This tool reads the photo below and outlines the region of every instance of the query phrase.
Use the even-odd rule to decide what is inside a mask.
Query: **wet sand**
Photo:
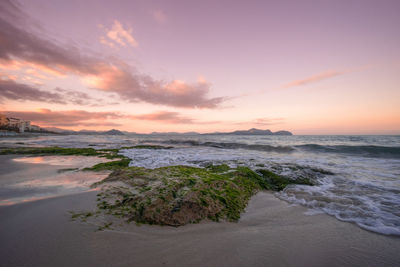
[[[96,192],[90,192],[41,200],[20,204],[0,207],[0,250],[1,266],[400,266],[400,238],[381,235],[366,231],[352,224],[341,222],[327,215],[304,215],[305,208],[290,205],[267,192],[262,192],[253,197],[246,211],[238,223],[219,223],[209,222],[184,226],[179,228],[129,224],[115,227],[114,230],[96,231],[97,226],[90,223],[72,222],[68,211],[92,210],[95,206]],[[29,164],[23,164],[18,167],[31,168]]]
[[[108,172],[78,172],[77,170],[85,167],[89,167],[100,162],[104,162],[105,159],[94,157],[72,156],[35,156],[29,157],[21,155],[17,156],[11,155],[0,155],[0,206],[6,205],[10,205],[28,201],[82,192],[88,190],[91,184],[105,178]]]

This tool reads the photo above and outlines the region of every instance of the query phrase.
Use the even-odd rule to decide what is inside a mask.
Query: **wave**
[[[368,145],[355,146],[343,145],[329,145],[309,144],[289,146],[275,146],[264,144],[250,144],[231,142],[203,142],[195,140],[184,140],[173,139],[169,140],[146,140],[145,143],[153,143],[174,145],[197,146],[202,146],[219,148],[224,149],[241,149],[261,151],[269,152],[288,153],[296,151],[301,151],[323,153],[329,153],[350,154],[371,157],[396,158],[400,158],[400,147],[392,147]]]
[[[240,149],[255,150],[260,151],[273,152],[286,153],[295,151],[294,147],[286,146],[275,146],[267,145],[253,144],[249,144],[229,142],[201,142],[194,140],[170,140],[164,141],[153,140],[145,142],[152,143],[159,143],[173,145],[179,145],[200,146],[213,147],[217,148],[226,149]]]
[[[375,146],[373,145],[354,146],[340,145],[332,145],[330,146],[314,144],[307,144],[303,145],[298,145],[294,147],[303,150],[317,152],[337,153],[348,154],[354,154],[366,156],[377,157],[381,157],[400,158],[400,147]]]

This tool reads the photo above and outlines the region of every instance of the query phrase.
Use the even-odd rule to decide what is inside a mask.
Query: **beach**
[[[263,191],[253,197],[238,222],[204,222],[179,227],[140,225],[132,224],[113,225],[112,229],[97,231],[98,225],[91,222],[72,221],[70,211],[93,210],[96,205],[96,192],[85,192],[0,207],[0,254],[2,266],[200,266],[400,266],[400,238],[382,235],[364,230],[351,223],[343,222],[325,214],[305,215],[306,208],[299,206],[293,206],[275,197],[271,192]],[[34,164],[18,162],[18,171],[39,172],[47,169],[43,167],[39,168]],[[3,164],[0,169],[0,180],[11,172],[15,165],[5,169]]]
[[[336,1],[295,0],[277,1],[184,1],[180,0],[122,1],[0,0],[0,267],[95,266],[279,266],[307,267],[400,266],[400,15],[400,0]]]

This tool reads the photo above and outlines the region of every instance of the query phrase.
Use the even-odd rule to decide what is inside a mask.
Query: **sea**
[[[151,168],[176,165],[184,165],[202,167],[212,164],[227,164],[232,167],[247,166],[256,171],[260,169],[268,169],[290,178],[307,177],[314,182],[315,186],[299,185],[290,185],[280,192],[275,193],[276,197],[289,203],[306,207],[308,215],[324,213],[335,217],[339,220],[354,223],[367,230],[382,234],[400,236],[400,136],[390,136],[304,135],[283,136],[233,135],[202,135],[152,134],[146,135],[133,134],[129,135],[57,135],[25,137],[9,137],[0,139],[0,146],[50,146],[71,147],[118,148],[147,144],[173,147],[168,149],[125,149],[120,152],[131,159],[130,165]]]

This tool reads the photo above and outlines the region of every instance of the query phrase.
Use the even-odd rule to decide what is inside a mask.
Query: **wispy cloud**
[[[115,112],[90,112],[82,110],[53,111],[49,109],[41,109],[37,111],[6,111],[5,113],[10,116],[13,116],[26,119],[31,121],[42,126],[53,126],[57,127],[62,126],[67,127],[88,126],[120,126],[120,124],[108,120],[123,118],[124,116],[119,113]]]
[[[137,120],[144,120],[153,121],[164,122],[174,124],[211,124],[222,123],[219,121],[201,121],[185,116],[181,115],[179,112],[165,111],[160,111],[152,113],[138,115],[128,116],[132,119]]]
[[[44,91],[38,89],[25,84],[18,83],[13,80],[4,80],[0,79],[0,100],[8,99],[11,100],[21,100],[25,101],[25,100],[45,102],[51,103],[64,104],[66,103],[64,99],[61,94]]]
[[[105,103],[101,99],[97,99],[93,98],[85,93],[72,90],[68,90],[59,88],[54,89],[55,92],[51,92],[42,90],[30,85],[17,82],[11,79],[0,79],[0,102],[5,100],[28,101],[42,102],[60,104],[66,104],[87,105],[94,106]]]
[[[283,118],[258,118],[250,122],[255,125],[260,126],[274,125],[283,124],[285,123],[285,119]]]
[[[269,118],[263,117],[265,118],[258,118],[247,121],[244,121],[234,122],[230,124],[237,125],[247,125],[255,127],[260,127],[272,125],[278,125],[286,123],[284,118]]]
[[[160,24],[164,24],[166,23],[168,19],[166,15],[162,10],[159,9],[154,11],[153,10],[152,15],[156,22],[158,22]]]
[[[286,84],[284,84],[278,87],[266,89],[261,89],[257,91],[248,93],[243,93],[239,95],[228,98],[230,99],[234,99],[246,97],[260,94],[264,94],[272,90],[278,90],[285,89],[302,86],[313,84],[319,82],[350,73],[362,71],[378,66],[374,64],[368,64],[357,67],[340,70],[333,70],[321,72],[302,79],[294,80]]]
[[[104,91],[117,93],[123,101],[134,102],[140,101],[153,104],[189,108],[216,108],[227,99],[220,97],[209,98],[208,96],[212,84],[202,81],[195,83],[187,83],[176,80],[169,82],[155,79],[151,76],[140,73],[137,69],[120,60],[105,60],[96,56],[84,54],[76,47],[61,45],[54,41],[41,38],[24,28],[19,26],[24,17],[20,11],[14,6],[10,9],[10,1],[0,1],[0,44],[0,63],[7,67],[26,65],[52,75],[62,75],[75,74],[89,82],[91,88]],[[114,23],[111,33],[106,36],[114,39],[131,45],[135,44],[135,39],[129,37],[131,32],[124,29],[120,23]],[[9,12],[14,12],[15,16],[9,16]],[[10,18],[20,16],[18,20]]]
[[[319,73],[303,79],[297,80],[295,80],[283,86],[283,88],[288,88],[298,86],[306,85],[312,83],[317,82],[331,78],[337,76],[338,76],[343,74],[347,72],[333,71],[328,71],[320,73]]]
[[[195,121],[191,118],[185,117],[181,115],[177,112],[164,111],[160,111],[158,112],[146,114],[131,116],[132,119],[142,120],[159,121],[176,124],[191,124]]]
[[[301,79],[292,81],[287,84],[280,87],[280,89],[306,85],[318,82],[336,77],[342,75],[355,72],[362,71],[369,69],[377,65],[370,64],[366,64],[368,65],[364,65],[357,67],[339,70],[332,70],[323,72]]]
[[[115,47],[116,44],[124,47],[128,45],[134,47],[138,47],[138,43],[136,39],[133,37],[132,32],[133,32],[132,28],[125,28],[122,24],[122,23],[117,20],[114,20],[113,24],[110,29],[105,28],[106,31],[106,35],[101,37],[100,41],[104,44],[114,47]]]

